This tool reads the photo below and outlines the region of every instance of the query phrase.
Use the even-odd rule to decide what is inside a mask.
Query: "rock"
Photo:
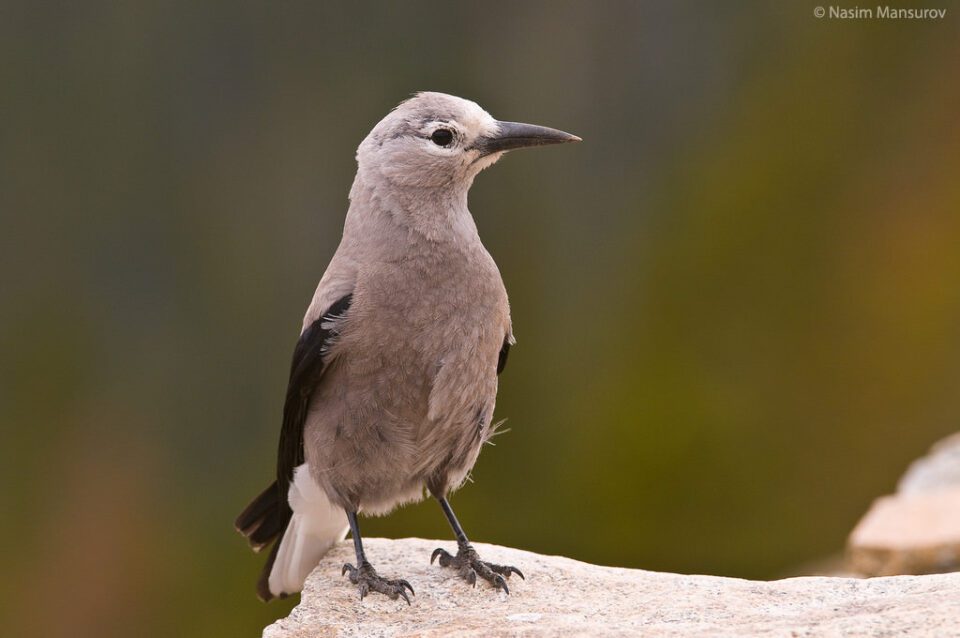
[[[898,483],[897,493],[903,495],[910,495],[933,491],[943,488],[960,487],[960,432],[939,441],[933,446],[929,454],[911,464],[907,471]]]
[[[960,434],[956,434],[934,445],[930,454],[914,462],[899,482],[897,495],[878,498],[852,532],[848,541],[848,568],[856,573],[868,576],[935,573],[960,569]]]
[[[853,531],[849,541],[849,566],[854,572],[865,575],[923,574],[956,570],[960,563],[960,487],[906,496],[899,495],[878,499]]]
[[[810,577],[763,582],[709,576],[681,575],[596,566],[565,558],[548,556],[493,545],[475,544],[485,559],[521,568],[528,579],[510,578],[510,596],[481,583],[473,590],[448,569],[428,564],[431,551],[438,546],[454,549],[451,541],[365,539],[365,546],[378,571],[385,576],[407,578],[417,591],[411,606],[373,593],[360,602],[356,588],[340,575],[341,565],[354,559],[349,541],[338,545],[307,579],[301,601],[288,617],[266,627],[263,638],[366,637],[405,637],[432,638],[464,637],[633,636],[933,636],[960,635],[960,574],[861,579]]]

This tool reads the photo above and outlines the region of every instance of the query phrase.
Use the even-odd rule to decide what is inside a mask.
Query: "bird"
[[[524,575],[517,567],[484,562],[470,543],[447,498],[466,481],[483,445],[494,432],[493,416],[499,379],[514,339],[507,293],[498,267],[482,242],[466,201],[476,174],[496,163],[506,152],[521,148],[581,141],[580,137],[549,127],[497,120],[475,102],[439,92],[419,92],[399,104],[372,129],[356,150],[357,172],[351,188],[342,238],[311,299],[293,353],[279,439],[276,479],[241,512],[234,525],[256,552],[273,545],[257,583],[257,594],[264,602],[297,593],[325,553],[351,533],[357,563],[342,568],[363,599],[370,591],[409,602],[414,589],[406,579],[381,577],[365,554],[357,515],[384,515],[399,506],[433,496],[445,515],[458,543],[455,555],[440,547],[430,556],[474,586],[478,577],[509,594],[506,578]]]

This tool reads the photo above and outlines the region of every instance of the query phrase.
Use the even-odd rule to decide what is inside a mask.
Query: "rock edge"
[[[454,551],[454,542],[410,538],[395,540],[365,539],[367,554],[382,576],[407,578],[417,591],[412,606],[373,593],[360,602],[355,588],[339,573],[344,562],[354,562],[349,541],[335,546],[308,578],[299,605],[286,617],[265,628],[263,638],[441,637],[654,636],[931,636],[960,635],[960,573],[863,579],[826,577],[805,577],[765,582],[710,576],[673,574],[597,566],[562,557],[542,555],[496,545],[474,544],[484,559],[518,566],[528,579],[510,578],[510,596],[480,583],[473,590],[448,569],[429,564],[430,553],[438,546]]]

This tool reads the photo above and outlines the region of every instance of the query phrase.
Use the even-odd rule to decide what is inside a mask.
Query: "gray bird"
[[[305,578],[331,546],[352,533],[357,564],[342,567],[363,598],[370,590],[407,600],[408,581],[380,577],[365,556],[356,514],[384,515],[401,504],[422,500],[427,490],[438,501],[457,538],[457,555],[438,548],[432,557],[473,584],[478,576],[508,593],[505,578],[520,570],[482,561],[461,528],[446,497],[464,482],[491,430],[499,373],[503,370],[513,338],[507,295],[497,266],[481,242],[466,201],[476,174],[495,163],[507,150],[581,140],[576,136],[543,126],[497,121],[474,102],[444,94],[424,91],[402,103],[376,125],[360,145],[342,240],[315,292],[294,351],[282,420],[276,480],[239,515],[235,524],[256,552],[275,542],[256,587],[263,601],[301,591]]]

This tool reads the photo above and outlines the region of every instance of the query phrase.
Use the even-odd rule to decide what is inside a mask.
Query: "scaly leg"
[[[409,589],[410,594],[414,595],[415,593],[411,585],[404,579],[386,579],[378,575],[374,568],[367,560],[362,546],[362,542],[355,511],[347,514],[355,549],[358,567],[348,563],[343,566],[341,575],[349,573],[349,578],[352,583],[357,585],[361,600],[371,591],[382,593],[394,600],[402,596],[409,606],[410,602],[405,589]]]

